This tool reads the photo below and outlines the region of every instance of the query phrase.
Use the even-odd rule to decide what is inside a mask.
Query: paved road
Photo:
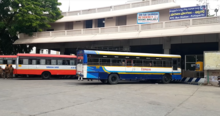
[[[90,82],[86,81],[68,80],[52,80],[30,79],[13,79],[6,80],[0,79],[0,116],[208,116],[220,116],[220,87],[204,86],[181,84],[152,84],[148,83],[126,82],[116,85],[106,85],[96,81]]]

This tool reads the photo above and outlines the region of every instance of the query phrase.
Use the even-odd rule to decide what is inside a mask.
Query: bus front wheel
[[[111,74],[108,79],[109,84],[117,84],[119,80],[119,76],[116,74]]]
[[[172,80],[172,76],[168,74],[165,74],[162,79],[162,82],[165,84],[170,83]]]
[[[43,72],[41,76],[42,76],[42,79],[50,79],[51,76],[50,72]]]

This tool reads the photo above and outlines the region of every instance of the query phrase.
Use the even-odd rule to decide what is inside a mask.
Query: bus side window
[[[70,60],[63,60],[63,65],[70,65]]]
[[[124,60],[124,64],[123,64],[121,59],[112,59],[112,66],[125,66],[125,62]]]
[[[29,65],[32,65],[32,61],[34,60],[30,59],[29,60]]]
[[[151,62],[148,60],[143,60],[143,66],[152,66]]]
[[[7,64],[12,64],[12,59],[8,59],[7,62]]]
[[[142,66],[142,60],[133,60],[133,65],[136,66]]]
[[[3,64],[7,64],[7,59],[3,59]]]
[[[24,65],[28,65],[29,63],[28,64],[29,60],[27,59],[23,59],[23,63]]]
[[[52,59],[51,61],[51,65],[57,65],[57,61],[56,63],[57,60],[56,59]]]
[[[110,66],[111,62],[110,59],[100,59],[100,65],[103,65]]]
[[[163,67],[171,67],[171,61],[167,60],[165,61],[163,61]]]
[[[19,64],[23,64],[23,59],[21,58],[19,58]]]
[[[40,65],[40,59],[38,57],[36,60],[36,64],[39,65]]]
[[[99,65],[99,63],[100,63],[98,58],[89,58],[88,61],[88,65]]]
[[[32,65],[36,65],[37,64],[37,60],[32,60]]]
[[[50,59],[46,59],[46,65],[51,65],[51,60]]]
[[[0,59],[0,64],[3,64],[3,59]]]
[[[40,59],[40,65],[45,65],[46,64],[46,60],[44,59]]]
[[[70,65],[75,65],[75,60],[70,60]]]
[[[12,64],[16,64],[16,59],[12,59]]]
[[[59,59],[58,60],[58,65],[62,65],[63,64],[63,60]]]

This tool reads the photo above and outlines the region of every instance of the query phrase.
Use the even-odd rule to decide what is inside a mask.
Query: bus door
[[[126,59],[126,72],[130,72],[134,71],[133,62],[133,60],[131,59]]]
[[[177,71],[178,69],[178,59],[173,59],[172,63],[173,65],[173,71]]]

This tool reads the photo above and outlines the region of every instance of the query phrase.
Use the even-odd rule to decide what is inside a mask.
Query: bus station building
[[[36,47],[38,52],[42,49],[56,50],[61,52],[61,54],[76,54],[77,50],[86,49],[91,50],[114,51],[136,52],[145,53],[177,54],[182,55],[182,68],[188,70],[193,70],[193,64],[198,61],[203,60],[203,55],[204,51],[218,51],[220,48],[220,17],[205,17],[191,18],[176,20],[170,20],[170,9],[177,9],[182,8],[172,0],[145,0],[147,1],[136,2],[106,7],[67,12],[63,12],[63,18],[51,24],[51,28],[43,31],[44,32],[37,32],[30,36],[20,33],[19,38],[14,44],[25,44]],[[157,23],[139,24],[137,23],[138,13],[145,13],[148,12],[155,12],[159,13],[159,19]]]

